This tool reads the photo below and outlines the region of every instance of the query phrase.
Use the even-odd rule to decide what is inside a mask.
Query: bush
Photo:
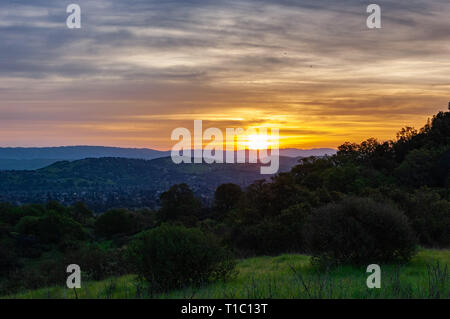
[[[444,199],[436,192],[431,189],[422,188],[411,194],[398,191],[393,195],[393,199],[405,213],[417,235],[420,244],[429,247],[434,247],[439,248],[450,247],[450,202]]]
[[[211,280],[225,279],[232,274],[235,264],[228,250],[221,246],[216,239],[203,233],[198,229],[190,229],[183,226],[172,226],[164,224],[161,226],[142,233],[131,243],[128,249],[128,256],[131,263],[140,277],[148,281],[151,289],[155,292],[184,287],[188,285],[198,285]]]
[[[15,228],[17,232],[27,235],[35,235],[38,233],[38,229],[39,221],[40,221],[39,217],[31,216],[25,216],[20,219]]]
[[[0,242],[0,278],[5,276],[5,277],[12,271],[18,268],[19,268],[20,264],[19,259],[14,251],[4,246],[2,242]]]
[[[96,234],[109,238],[115,235],[122,234],[126,234],[132,232],[134,228],[133,221],[131,215],[127,210],[123,209],[113,209],[99,216],[95,223],[95,230]]]
[[[81,247],[81,248],[66,255],[64,259],[64,265],[75,264],[79,265],[85,277],[94,280],[102,280],[108,277],[116,276],[120,276],[128,273],[128,265],[126,262],[122,249],[108,248],[110,249],[103,248],[96,244],[92,244]]]
[[[31,235],[36,237],[40,243],[49,244],[56,244],[61,245],[61,248],[72,247],[76,241],[82,240],[86,238],[86,233],[80,224],[71,218],[55,211],[48,211],[44,216],[40,217],[30,216],[26,216],[21,219],[16,226],[16,230],[20,233],[26,235]]]
[[[249,224],[242,224],[236,223],[229,235],[229,240],[239,252],[245,255],[277,255],[283,253],[304,252],[303,228],[307,216],[310,212],[311,208],[305,204],[296,204],[284,210],[277,216],[255,221]]]
[[[407,218],[403,213],[390,205],[376,202],[370,199],[358,198],[348,198],[340,203],[327,205],[318,209],[309,217],[305,231],[305,235],[308,247],[315,261],[325,265],[346,263],[361,264],[397,261],[408,261],[415,252],[416,240]]]

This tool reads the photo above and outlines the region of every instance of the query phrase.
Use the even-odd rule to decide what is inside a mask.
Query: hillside
[[[103,157],[117,157],[130,158],[153,159],[170,155],[170,152],[166,151],[161,151],[150,149],[140,148],[142,149],[132,148],[106,147],[102,146],[62,146],[60,147],[22,147],[0,148],[0,159],[15,159],[20,160],[43,159],[66,160],[74,160],[92,157],[96,158]]]
[[[0,148],[0,170],[34,170],[42,168],[58,161],[68,161],[79,160],[89,158],[116,157],[135,159],[143,159],[148,160],[170,156],[170,151],[161,151],[144,148],[125,148],[97,146],[64,146],[60,147],[32,147]],[[331,155],[335,154],[336,150],[327,148],[311,149],[307,150],[292,148],[280,150],[280,156],[295,157],[322,156],[326,154]]]
[[[58,161],[68,161],[79,160],[87,158],[117,157],[139,159],[147,159],[147,160],[169,156],[171,152],[165,151],[161,151],[150,149],[124,148],[115,147],[93,146],[64,146],[60,147],[18,147],[0,148],[0,170],[33,170],[42,168]]]
[[[25,203],[30,202],[43,202],[49,199],[56,199],[68,203],[83,199],[91,207],[107,207],[114,206],[115,199],[121,197],[120,206],[154,206],[160,193],[175,184],[186,183],[200,196],[207,200],[211,197],[218,185],[230,182],[245,186],[256,180],[268,177],[260,174],[260,164],[174,164],[169,156],[152,160],[117,158],[108,157],[106,158],[91,158],[73,161],[60,161],[41,169],[30,171],[0,171],[0,200]],[[286,157],[280,157],[280,171],[287,171],[298,162],[298,158]]]

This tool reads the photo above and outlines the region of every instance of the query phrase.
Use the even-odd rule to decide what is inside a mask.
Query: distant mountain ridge
[[[71,161],[89,158],[97,158],[110,157],[134,159],[143,159],[148,160],[170,156],[171,151],[162,151],[145,148],[128,148],[97,146],[63,146],[59,147],[8,147],[0,148],[0,170],[33,170],[45,167],[59,161]],[[289,157],[298,157],[321,156],[335,154],[336,150],[328,148],[309,149],[307,150],[292,148],[280,149],[280,156]]]
[[[126,148],[99,146],[63,146],[59,147],[17,147],[0,148],[0,159],[18,159],[22,160],[29,159],[45,159],[68,160],[76,160],[86,158],[113,157],[151,159],[168,156],[170,155],[170,151],[161,151],[144,148]]]
[[[116,157],[134,159],[144,159],[148,160],[170,156],[170,151],[160,151],[151,149],[139,148],[126,148],[98,146],[63,146],[59,147],[14,147],[0,148],[0,170],[33,170],[45,167],[59,161],[71,161],[89,158]]]
[[[280,149],[280,156],[291,157],[302,157],[319,156],[332,155],[336,154],[337,151],[335,149],[327,148],[302,149],[292,148],[288,148],[286,149]]]

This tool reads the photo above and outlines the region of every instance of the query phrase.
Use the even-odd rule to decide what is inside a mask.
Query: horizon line
[[[90,145],[77,144],[73,145],[69,145],[47,146],[4,146],[0,145],[0,149],[28,149],[32,148],[36,149],[51,148],[58,148],[81,147],[88,147],[109,148],[127,149],[140,150],[150,150],[164,152],[170,152],[172,149],[160,149],[148,147],[125,147],[121,146],[99,145]],[[308,151],[309,150],[325,150],[323,149],[338,150],[334,147],[318,147],[310,148],[288,147],[283,147],[278,150],[287,150],[292,149]],[[196,150],[193,148],[187,150],[189,151]],[[244,149],[237,149],[234,151],[242,150]],[[246,150],[250,150],[247,147]],[[267,149],[270,150],[270,148]]]

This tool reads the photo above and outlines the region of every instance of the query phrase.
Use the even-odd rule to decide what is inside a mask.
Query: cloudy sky
[[[236,1],[208,0],[67,0],[0,0],[0,146],[103,145],[168,149],[175,143],[170,140],[171,131],[178,127],[192,127],[194,118],[204,120],[204,127],[279,127],[283,147],[336,147],[346,141],[358,142],[372,136],[382,140],[394,137],[397,130],[406,125],[419,127],[438,110],[445,110],[450,99],[450,2],[446,0],[379,0],[382,11],[382,29],[368,29],[366,7],[374,1],[342,0],[240,0]],[[81,6],[82,29],[68,30],[66,8],[72,2]]]

